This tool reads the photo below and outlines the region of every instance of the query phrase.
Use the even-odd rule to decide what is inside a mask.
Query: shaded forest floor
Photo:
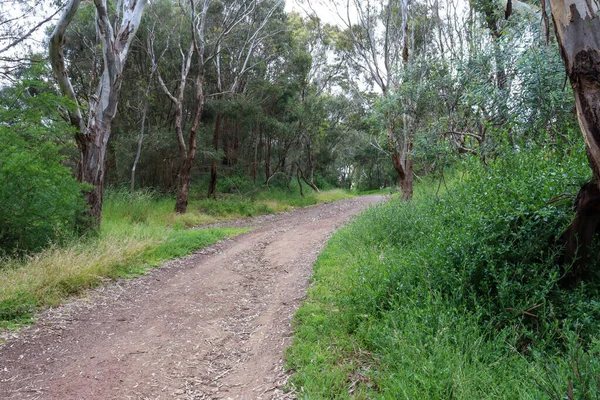
[[[42,398],[47,399],[124,399],[282,398],[293,394],[285,394],[280,389],[287,379],[282,367],[283,351],[291,342],[290,319],[305,294],[314,261],[332,232],[366,207],[382,201],[383,196],[365,196],[297,210],[288,213],[258,217],[230,223],[237,228],[255,228],[250,232],[200,250],[188,257],[172,261],[137,279],[117,281],[90,292],[87,296],[70,304],[44,312],[35,324],[16,333],[5,333],[0,353],[0,391],[10,399]]]

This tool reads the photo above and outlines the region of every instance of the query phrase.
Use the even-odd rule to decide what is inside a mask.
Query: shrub
[[[24,79],[14,87],[3,90],[0,97],[0,167],[0,252],[38,250],[51,242],[72,235],[75,229],[76,220],[82,213],[84,205],[81,193],[82,186],[73,179],[69,170],[62,163],[65,157],[60,154],[64,147],[59,145],[61,137],[70,132],[70,126],[61,120],[58,114],[58,106],[66,106],[65,102],[48,90],[44,81]]]
[[[359,216],[354,223],[334,236],[316,264],[314,280],[308,299],[296,316],[297,331],[295,344],[288,350],[288,366],[296,371],[291,382],[305,398],[518,398],[527,399],[567,397],[569,391],[577,398],[592,398],[597,391],[600,366],[597,362],[600,323],[599,282],[586,282],[567,292],[557,284],[564,267],[556,264],[556,253],[562,249],[554,242],[572,218],[571,201],[551,202],[562,193],[575,193],[590,172],[583,151],[572,151],[569,155],[552,148],[525,148],[484,164],[475,160],[468,161],[447,178],[448,186],[439,193],[437,182],[421,183],[412,202],[401,202],[396,198]]]
[[[369,214],[354,230],[372,245],[385,247],[378,259],[355,265],[354,276],[357,291],[347,298],[353,306],[359,306],[357,313],[378,313],[395,307],[404,296],[413,281],[423,281],[455,307],[476,314],[481,323],[498,329],[519,326],[518,344],[524,345],[553,327],[556,316],[573,315],[557,282],[563,267],[555,263],[556,255],[561,249],[554,241],[569,223],[572,213],[570,201],[550,203],[553,198],[568,191],[576,192],[587,172],[587,164],[582,154],[572,157],[564,157],[546,149],[527,149],[500,159],[487,166],[473,160],[467,163],[462,181],[440,197],[430,196],[408,204],[395,201]],[[583,306],[595,316],[587,322],[600,321],[600,314],[591,295],[577,298],[588,306]],[[588,286],[587,293],[596,293]]]

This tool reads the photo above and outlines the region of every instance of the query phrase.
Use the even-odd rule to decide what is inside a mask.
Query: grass
[[[234,218],[286,211],[296,207],[349,197],[345,191],[334,191],[308,195],[304,197],[285,191],[258,192],[254,200],[231,195],[215,200],[191,200],[186,214],[174,214],[174,199],[146,191],[138,191],[132,204],[127,191],[110,190],[106,192],[101,229],[97,234],[77,239],[65,244],[53,246],[40,252],[19,258],[7,258],[0,260],[0,328],[10,328],[31,322],[36,311],[46,307],[58,305],[69,297],[99,285],[107,280],[125,277],[133,277],[142,274],[149,268],[157,266],[172,258],[182,257],[225,238],[241,233],[243,229],[220,228],[208,229],[189,229],[196,226]]]
[[[419,184],[414,201],[404,204],[395,196],[386,204],[369,210],[357,218],[354,223],[335,234],[317,260],[313,281],[307,299],[295,316],[295,341],[286,354],[287,368],[295,372],[288,385],[302,399],[541,399],[568,398],[593,399],[600,390],[600,308],[597,300],[599,284],[590,282],[568,291],[558,285],[560,267],[553,262],[557,249],[551,239],[559,235],[569,221],[572,211],[569,203],[548,203],[556,195],[574,191],[588,172],[583,151],[569,156],[547,149],[532,149],[484,165],[471,161],[447,177],[447,186],[428,179]]]
[[[358,192],[359,195],[368,195],[375,194],[388,195],[392,194],[397,191],[397,188],[393,188],[387,187],[382,189],[364,190]]]

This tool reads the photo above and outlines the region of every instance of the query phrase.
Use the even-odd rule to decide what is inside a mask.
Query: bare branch
[[[64,6],[62,6],[52,14],[37,24],[33,26],[30,30],[18,38],[14,40],[3,48],[0,49],[0,54],[1,54],[21,43],[28,38],[43,25],[51,20],[60,12],[61,12]]]
[[[75,15],[80,4],[80,0],[71,0],[66,7],[50,38],[49,49],[49,55],[52,68],[60,88],[63,94],[76,104],[75,110],[69,111],[69,117],[72,125],[76,127],[81,134],[85,133],[86,129],[85,125],[74,90],[66,70],[64,57],[63,46],[65,39],[65,32]]]

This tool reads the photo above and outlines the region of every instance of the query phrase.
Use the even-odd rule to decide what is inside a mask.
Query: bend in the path
[[[367,206],[381,201],[382,196],[367,196],[296,210],[286,214],[243,221],[258,227],[253,231],[202,250],[191,256],[171,262],[138,279],[119,282],[95,291],[86,298],[47,313],[39,322],[0,348],[0,397],[10,399],[205,399],[234,398],[255,399],[284,397],[278,386],[286,379],[282,366],[282,356],[291,339],[290,319],[304,296],[314,261],[333,231]]]

